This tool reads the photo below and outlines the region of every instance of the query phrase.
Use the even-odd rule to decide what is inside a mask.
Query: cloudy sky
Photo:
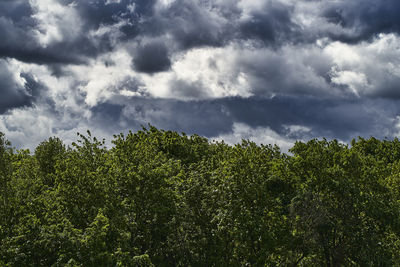
[[[90,129],[96,136],[111,139],[113,134],[137,129],[149,123],[160,128],[201,135],[234,143],[246,137],[260,143],[276,143],[285,149],[295,141],[321,137],[334,138],[347,142],[357,136],[387,138],[398,136],[400,131],[400,1],[396,0],[139,0],[0,0],[0,130],[17,147],[32,148],[49,136],[59,136],[68,142],[76,139],[76,133]]]

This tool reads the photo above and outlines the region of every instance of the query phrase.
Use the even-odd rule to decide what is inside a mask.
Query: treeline
[[[79,135],[78,141],[67,148],[59,138],[51,138],[43,142],[33,151],[13,149],[2,134],[0,140],[0,266],[329,266],[400,266],[400,140],[359,139],[348,146],[335,141],[312,140],[307,143],[297,142],[289,155],[281,153],[278,147],[258,145],[248,140],[234,146],[210,141],[200,136],[188,136],[170,131],[162,131],[151,126],[138,132],[114,136],[112,148],[106,148],[103,142],[89,135]]]

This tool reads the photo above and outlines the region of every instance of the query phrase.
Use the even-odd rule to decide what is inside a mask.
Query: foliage
[[[150,126],[135,133],[115,135],[111,149],[90,134],[78,134],[78,141],[67,147],[56,137],[44,141],[33,151],[12,149],[10,143],[0,133],[0,265],[11,266],[284,266],[400,266],[400,140],[378,140],[374,138],[353,140],[350,147],[337,141],[317,140],[296,143],[288,155],[281,153],[278,147],[259,145],[246,140],[234,146],[216,142],[209,142],[206,138],[165,131]]]

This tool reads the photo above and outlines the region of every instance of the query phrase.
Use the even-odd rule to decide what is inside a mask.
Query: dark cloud
[[[231,130],[233,123],[232,119],[224,110],[224,105],[218,101],[182,101],[170,99],[130,98],[115,98],[110,102],[101,104],[92,110],[94,118],[103,118],[101,117],[112,118],[106,123],[104,120],[96,119],[91,122],[94,127],[105,129],[104,125],[109,124],[106,128],[111,133],[125,131],[131,129],[138,129],[143,125],[150,123],[160,128],[181,131],[191,134],[194,133],[206,136],[214,136]]]
[[[202,46],[220,47],[232,42],[238,42],[250,40],[260,41],[267,45],[275,45],[288,42],[293,38],[294,32],[298,28],[292,20],[293,7],[283,4],[278,1],[266,1],[262,8],[250,11],[245,14],[238,1],[195,1],[175,0],[168,7],[155,14],[148,23],[143,25],[144,34],[154,35],[155,34],[159,36],[168,33],[173,36],[173,40],[180,49],[184,50]]]
[[[205,86],[201,81],[191,82],[186,81],[181,79],[175,79],[170,82],[169,85],[171,89],[171,91],[185,98],[194,99],[202,99],[207,98],[207,96],[205,92]]]
[[[158,14],[154,21],[158,25],[164,29],[164,32],[168,32],[172,34],[175,41],[181,49],[188,49],[201,46],[220,46],[225,43],[230,34],[231,27],[234,27],[234,24],[227,25],[217,14],[210,12],[206,5],[200,5],[199,2],[191,1],[178,0],[173,2],[170,6]]]
[[[297,27],[292,21],[291,17],[292,17],[293,8],[278,2],[268,0],[263,8],[252,11],[245,20],[240,23],[240,30],[241,36],[238,38],[253,39],[258,39],[268,44],[281,43],[287,41]]]
[[[33,75],[25,72],[17,73],[12,72],[9,62],[0,59],[0,114],[6,113],[16,108],[24,108],[33,107],[38,103],[46,105],[49,110],[53,113],[57,113],[55,106],[56,104],[52,98],[47,95],[48,91],[47,87],[39,81],[37,81]]]
[[[83,132],[87,129],[93,129],[102,135],[96,134],[101,137],[108,136],[108,142],[113,134],[133,130],[137,130],[149,123],[159,128],[173,130],[190,134],[198,134],[208,137],[226,136],[232,134],[237,122],[252,127],[247,129],[270,129],[282,138],[307,139],[318,137],[337,138],[343,141],[348,141],[359,136],[367,137],[372,136],[379,138],[392,138],[398,134],[399,118],[400,110],[398,101],[385,99],[377,100],[351,100],[335,99],[325,100],[309,97],[275,97],[270,99],[264,98],[242,98],[238,97],[196,101],[181,101],[169,99],[163,99],[115,97],[90,109],[91,117],[87,118],[78,115],[69,114],[70,120],[65,121],[65,115],[52,113],[47,116],[55,116],[56,121],[61,119],[61,123],[54,122],[56,133],[70,132],[72,135],[66,135],[74,140],[73,134],[77,131]],[[8,130],[19,132],[19,128],[12,124],[12,119]],[[290,126],[301,126],[306,130],[297,131]],[[38,143],[43,137],[34,136]],[[75,121],[79,121],[80,126],[77,130]],[[36,131],[22,126],[25,131]],[[268,134],[268,132],[258,131],[262,134]],[[19,144],[26,142],[21,139]],[[39,121],[42,125],[44,121]],[[262,140],[263,136],[258,136]]]
[[[118,124],[120,120],[123,108],[123,106],[122,105],[107,103],[102,103],[90,109],[93,115],[92,118],[92,123],[98,123],[112,125]]]
[[[262,127],[269,128],[282,136],[294,136],[303,139],[319,137],[336,138],[347,141],[358,136],[374,136],[378,138],[391,137],[397,134],[396,118],[400,114],[399,101],[387,100],[360,100],[322,99],[310,97],[300,97],[248,98],[233,97],[213,100],[191,101],[183,101],[163,99],[133,98],[129,100],[125,99],[114,99],[112,103],[102,104],[92,110],[95,118],[109,118],[105,120],[96,120],[96,127],[110,129],[114,132],[125,131],[132,128],[137,129],[142,125],[149,123],[161,128],[183,131],[189,134],[196,133],[210,138],[231,132],[234,123],[243,123],[253,128]],[[292,133],[287,129],[294,125],[306,127],[311,130],[299,133]]]
[[[283,44],[303,42],[315,42],[316,38],[328,37],[346,42],[355,42],[373,37],[380,33],[400,32],[400,16],[396,13],[400,8],[400,2],[396,0],[374,1],[316,1],[321,9],[320,16],[332,24],[339,25],[343,30],[321,32],[316,25],[308,27],[296,25],[294,17],[317,16],[301,12],[296,7],[296,3],[289,5],[277,0],[266,1],[258,8],[244,8],[242,2],[229,0],[215,1],[176,0],[161,8],[155,5],[162,5],[155,0],[85,1],[57,0],[59,4],[77,11],[81,22],[79,36],[65,36],[62,41],[56,41],[45,46],[40,45],[34,33],[38,31],[38,21],[34,17],[35,11],[28,0],[0,1],[0,34],[3,38],[0,44],[0,57],[11,57],[22,61],[43,64],[85,64],[88,58],[93,58],[105,52],[112,51],[117,44],[139,40],[146,37],[169,38],[168,45],[169,52],[177,52],[197,47],[207,46],[220,47],[233,42],[252,41],[261,41],[264,45],[278,48]],[[168,67],[169,59],[164,55],[159,62],[160,66],[156,67],[157,62],[152,57],[148,66],[144,63],[138,63],[138,71],[143,66],[145,72],[156,72]],[[98,35],[89,34],[103,27],[114,27]],[[162,49],[155,51],[165,54]],[[145,54],[147,47],[143,47]],[[304,0],[298,3],[308,2]]]
[[[33,100],[33,96],[29,94],[24,85],[22,85],[13,78],[15,74],[10,71],[7,64],[4,60],[0,60],[0,96],[1,94],[0,101],[0,114],[2,114],[10,109],[25,106],[31,105]],[[35,93],[34,90],[32,90],[32,93]]]
[[[77,4],[76,9],[82,15],[81,19],[85,22],[78,36],[71,37],[60,29],[60,34],[64,35],[62,40],[52,42],[44,46],[39,43],[37,34],[43,31],[39,26],[38,20],[34,17],[36,13],[32,8],[28,1],[4,1],[0,2],[0,35],[3,39],[0,43],[0,57],[6,57],[15,58],[21,61],[40,64],[82,64],[87,62],[87,59],[95,57],[101,53],[113,50],[112,37],[109,36],[114,32],[107,33],[100,36],[90,36],[89,31],[98,29],[102,25],[106,25],[120,22],[126,18],[128,23],[124,24],[126,30],[133,22],[125,17],[130,16],[126,11],[129,7],[128,3],[133,1],[121,1],[120,5],[112,4],[107,5],[102,1],[90,2],[82,1],[76,2],[59,0],[67,9],[67,5]],[[71,24],[69,27],[74,28],[79,26]]]
[[[77,1],[68,0],[66,4],[72,4],[76,5],[76,9],[80,15],[80,16],[85,22],[84,27],[86,31],[99,29],[102,26],[108,26],[123,22],[123,26],[119,29],[124,33],[126,38],[134,38],[139,32],[139,20],[144,16],[151,15],[153,6],[156,1],[154,0],[145,1],[137,0],[136,1],[132,0],[110,1],[103,0],[99,1]]]
[[[15,46],[13,42],[0,44],[0,57],[14,58],[20,61],[29,63],[42,64],[83,64],[87,62],[87,56],[92,55],[96,55],[95,51],[91,45],[87,42],[83,40],[80,47],[80,43],[59,43],[44,49],[35,44],[29,47],[24,47],[24,45]],[[15,42],[19,42],[23,43],[22,37],[19,41],[15,40]],[[28,38],[26,42],[31,42]]]
[[[108,52],[113,50],[115,45],[132,39],[143,32],[141,20],[152,15],[154,5],[157,0],[152,0],[90,1],[56,0],[58,4],[61,4],[65,9],[72,8],[78,12],[80,22],[76,25],[72,24],[68,26],[72,28],[80,27],[80,31],[78,36],[71,36],[60,29],[60,34],[65,35],[61,41],[55,41],[43,46],[38,41],[37,33],[43,31],[39,26],[38,20],[34,17],[37,11],[32,8],[29,1],[0,1],[0,34],[3,38],[0,44],[0,57],[6,57],[15,58],[21,61],[40,64],[85,64],[89,58],[94,58],[103,53]],[[91,34],[103,27],[116,27],[97,35]]]
[[[35,80],[33,76],[31,74],[27,73],[22,73],[21,72],[20,77],[24,79],[25,83],[25,89],[28,95],[34,100],[38,98],[43,92],[41,91],[45,90],[44,86]]]
[[[242,122],[254,127],[269,127],[276,132],[280,134],[285,134],[286,130],[284,126],[293,125],[299,125],[309,127],[311,130],[308,137],[317,137],[324,136],[328,138],[337,138],[345,140],[361,135],[382,137],[386,134],[389,136],[395,133],[395,126],[393,121],[400,109],[396,107],[396,101],[384,101],[329,99],[322,99],[311,97],[284,97],[280,96],[269,99],[255,98],[246,99],[236,98],[228,100],[225,104],[234,121]]]
[[[23,53],[28,54],[27,50],[32,50],[32,47],[38,46],[33,40],[33,36],[29,32],[32,28],[34,23],[30,16],[31,15],[30,10],[27,14],[23,14],[26,12],[19,13],[15,11],[15,14],[9,11],[3,2],[0,6],[0,36],[2,36],[2,39],[0,43],[0,57],[5,56],[13,57],[17,57],[19,53]],[[11,10],[17,10],[20,5],[22,9],[26,8],[26,5],[18,4],[18,2],[10,4],[12,6]]]
[[[23,0],[3,0],[1,1],[0,2],[0,13],[3,17],[10,18],[14,23],[22,25],[25,24],[29,24],[31,23],[30,16],[31,16],[33,12],[31,7],[29,3],[29,1]]]
[[[6,3],[1,2],[0,7],[0,35],[2,39],[0,43],[0,57],[4,57],[15,58],[21,61],[32,63],[43,64],[63,63],[67,64],[71,63],[78,64],[85,62],[84,56],[92,56],[96,54],[96,48],[91,40],[86,36],[82,35],[73,40],[65,40],[61,42],[52,43],[46,47],[41,46],[35,33],[39,31],[36,27],[38,27],[36,20],[32,18],[33,12],[27,1],[16,1],[12,4],[10,9],[6,5],[9,1]]]
[[[346,33],[332,34],[331,37],[346,42],[355,42],[369,39],[381,33],[400,33],[400,18],[398,15],[398,10],[400,10],[400,2],[396,0],[373,1],[373,0],[366,1],[360,0],[355,1],[339,1],[335,3],[328,3],[326,10],[321,14],[331,22],[340,25],[346,29],[352,29],[351,33]]]
[[[160,72],[170,70],[171,62],[169,58],[168,53],[167,47],[163,43],[157,42],[152,43],[146,44],[137,48],[134,53],[133,60],[134,69],[139,72],[152,73]]]

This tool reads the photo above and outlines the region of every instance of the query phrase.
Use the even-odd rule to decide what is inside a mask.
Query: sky
[[[137,0],[0,0],[0,129],[16,148],[32,148],[51,136],[58,136],[68,143],[77,139],[76,132],[84,133],[89,129],[95,136],[112,140],[114,134],[136,131],[149,124],[162,129],[201,135],[214,140],[224,140],[229,143],[239,143],[242,138],[265,144],[277,144],[285,151],[297,140],[306,140],[325,137],[346,142],[358,137],[395,138],[400,133],[400,0]]]

